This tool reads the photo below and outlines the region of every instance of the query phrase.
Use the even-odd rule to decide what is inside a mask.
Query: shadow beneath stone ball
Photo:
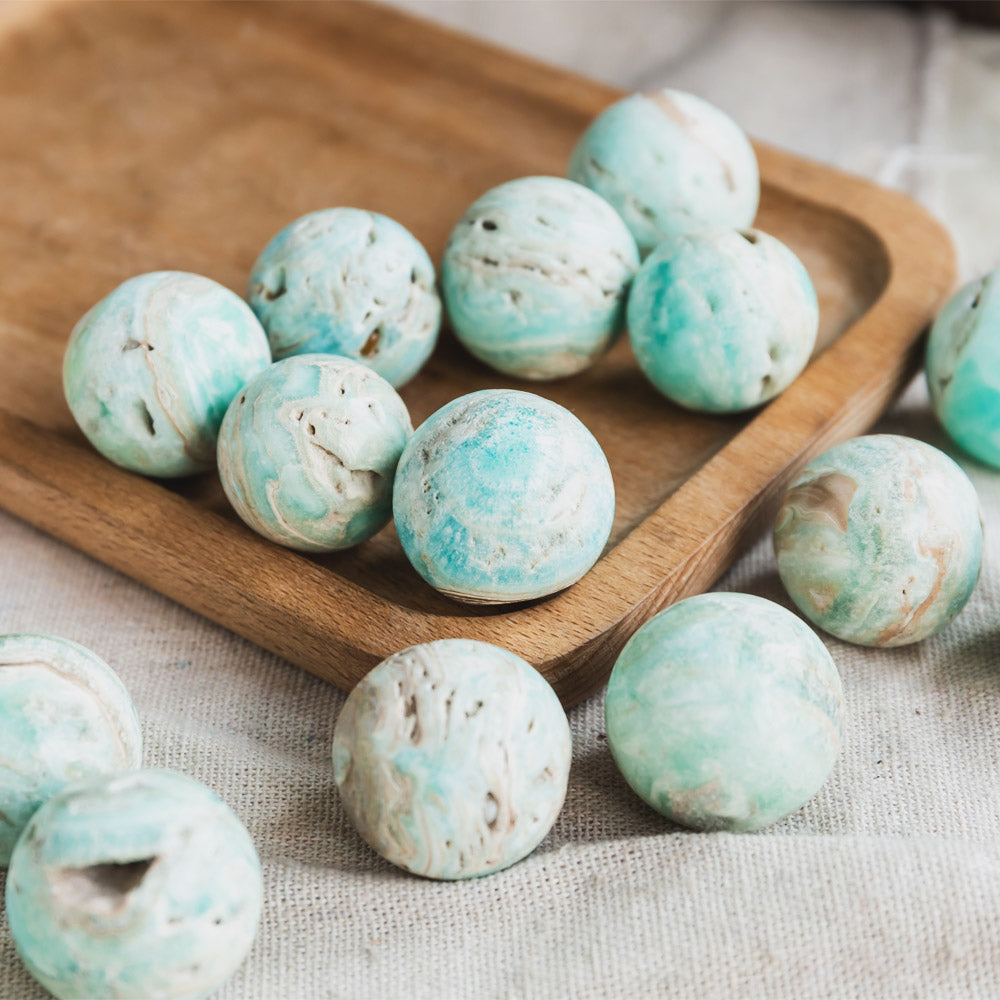
[[[955,459],[968,457],[951,439],[944,430],[930,407],[926,405],[914,406],[901,406],[889,411],[873,429],[873,433],[886,434],[894,434],[919,439],[945,452]]]
[[[945,690],[961,687],[987,695],[1000,694],[1000,626],[987,632],[975,635],[952,645],[944,655],[934,656],[931,660],[933,670],[932,675],[936,685]],[[934,643],[933,636],[925,642]]]
[[[301,555],[334,575],[348,580],[371,594],[401,608],[438,618],[479,618],[512,613],[545,599],[503,603],[494,605],[467,603],[447,597],[430,586],[412,567],[405,555],[393,525],[389,524],[374,537],[351,548],[331,553]]]
[[[673,834],[686,830],[651,808],[634,793],[618,770],[608,749],[604,746],[588,749],[574,758],[566,799],[560,815],[539,849],[542,853],[571,844],[596,844],[604,842]]]
[[[763,598],[784,607],[801,618],[800,614],[785,589],[778,574],[776,566],[772,565],[749,577],[742,579],[738,566],[720,579],[715,588],[721,591],[749,594]]]
[[[353,827],[343,807],[328,758],[326,753],[316,756],[315,767],[304,767],[282,775],[280,794],[272,796],[254,810],[256,814],[247,825],[263,861],[357,874],[391,869],[367,845]],[[332,733],[323,737],[322,747],[328,748],[332,741]]]
[[[320,776],[304,772],[286,783],[284,805],[261,810],[250,831],[263,859],[278,864],[289,864],[358,875],[403,873],[375,853],[355,830],[343,807],[332,774]],[[585,749],[574,757],[565,803],[556,822],[538,849],[542,853],[573,843],[582,844],[674,833],[684,829],[653,810],[634,794],[617,769],[603,739],[600,746]]]
[[[873,428],[873,432],[899,435],[918,439],[940,450],[966,469],[979,470],[996,474],[996,469],[967,452],[956,443],[946,432],[929,405],[901,407],[891,411]]]
[[[553,828],[538,849],[540,853],[557,850],[570,844],[591,845],[619,842],[623,845],[636,839],[675,837],[679,835],[711,837],[711,832],[698,831],[674,822],[654,810],[635,794],[618,771],[609,752],[595,749],[582,755],[575,761],[565,804]],[[820,792],[800,808],[776,823],[761,830],[742,834],[747,837],[772,835],[785,836],[800,834],[819,835],[844,832],[846,804],[842,796],[834,798]]]

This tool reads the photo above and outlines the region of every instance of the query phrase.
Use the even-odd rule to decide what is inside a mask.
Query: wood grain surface
[[[607,452],[616,484],[617,511],[611,540],[600,562],[583,580],[559,595],[523,606],[488,608],[459,605],[428,588],[407,563],[391,526],[354,550],[315,559],[281,549],[250,533],[227,508],[215,475],[166,484],[124,473],[93,452],[74,426],[61,392],[61,355],[69,331],[82,313],[124,279],[143,270],[180,269],[203,273],[241,292],[255,255],[275,231],[300,214],[325,206],[352,205],[382,212],[408,226],[438,262],[448,233],[469,202],[495,183],[529,174],[560,174],[586,122],[620,94],[609,87],[529,61],[381,7],[356,4],[141,4],[23,7],[0,26],[0,506],[345,689],[383,656],[418,641],[461,635],[502,644],[538,666],[568,705],[598,688],[621,647],[640,622],[668,603],[709,586],[771,518],[783,488],[809,456],[872,425],[918,365],[921,332],[954,281],[949,237],[920,208],[900,195],[772,149],[758,147],[764,190],[757,224],[799,252],[818,287],[822,345],[807,371],[776,401],[747,417],[712,417],[686,413],[665,402],[642,378],[624,339],[589,372],[557,383],[527,384],[504,379],[470,359],[447,332],[425,371],[401,391],[416,424],[449,399],[476,388],[517,384],[568,405],[591,429]]]

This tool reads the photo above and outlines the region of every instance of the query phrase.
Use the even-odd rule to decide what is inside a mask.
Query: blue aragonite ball
[[[517,390],[484,390],[459,397],[436,412],[417,429],[403,453],[397,471],[393,501],[395,525],[406,556],[428,583],[452,598],[475,603],[502,603],[531,599],[556,592],[575,582],[597,561],[610,534],[614,512],[614,489],[609,466],[600,445],[577,418],[553,401]]]
[[[633,284],[628,305],[628,323],[632,347],[642,371],[662,393],[675,402],[692,410],[719,413],[742,411],[764,403],[786,388],[805,366],[814,348],[818,329],[818,303],[810,277],[796,255],[775,238],[755,230],[707,232],[676,237],[663,243],[644,263]]]
[[[219,474],[225,493],[242,520],[257,532],[280,544],[304,551],[328,551],[352,546],[376,534],[391,518],[393,481],[396,465],[413,428],[405,405],[390,384],[366,365],[333,355],[299,355],[276,363],[252,380],[232,402],[221,427],[218,449]]]
[[[247,298],[266,330],[275,359],[306,353],[329,353],[349,357],[367,364],[396,388],[411,380],[433,351],[440,326],[441,306],[435,287],[434,267],[424,248],[407,229],[384,215],[352,208],[334,208],[308,213],[281,230],[266,246],[251,269]]]
[[[939,419],[951,437],[971,455],[993,466],[1000,467],[1000,268],[962,287],[947,303],[931,329],[926,352],[926,375],[932,403]]]
[[[262,879],[258,857],[247,831],[231,810],[206,787],[184,775],[163,770],[145,770],[73,784],[37,811],[15,848],[7,879],[6,906],[11,932],[19,954],[36,980],[62,1000],[107,997],[141,1000],[196,1000],[216,990],[242,962],[256,935],[262,904]]]
[[[246,304],[237,295],[207,277],[181,272],[166,271],[143,274],[126,281],[84,315],[71,333],[64,358],[63,379],[65,395],[74,418],[93,446],[110,460],[132,471],[159,477],[183,476],[213,467],[217,433],[228,404],[246,381],[270,364],[271,357],[264,331]]]
[[[750,831],[770,825],[803,805],[819,789],[832,769],[839,748],[843,707],[841,680],[829,653],[815,634],[793,614],[768,600],[744,594],[712,593],[683,600],[652,618],[636,632],[619,656],[608,684],[605,709],[608,741],[616,763],[632,789],[652,807],[680,824],[700,830]]]
[[[918,641],[943,629],[962,610],[978,579],[982,548],[982,529],[978,499],[970,480],[948,456],[923,442],[891,434],[858,437],[830,449],[808,464],[786,493],[776,520],[774,538],[779,575],[794,603],[817,625],[841,639],[868,646],[898,646]]]
[[[473,203],[451,233],[442,261],[442,286],[448,315],[457,337],[473,355],[503,373],[529,379],[551,379],[580,372],[603,354],[623,329],[625,296],[639,262],[635,242],[618,216],[601,198],[578,184],[556,177],[525,177],[495,187]]]
[[[744,132],[721,110],[694,95],[676,90],[667,89],[632,95],[611,105],[593,121],[574,148],[567,175],[597,192],[611,203],[624,219],[644,256],[668,236],[708,229],[738,229],[751,225],[757,212],[760,184],[755,154]]]
[[[486,643],[462,639],[445,639],[408,648],[377,665],[352,691],[336,724],[333,747],[334,775],[347,813],[360,834],[382,857],[414,874],[440,879],[457,879],[483,875],[508,867],[532,852],[553,825],[565,798],[571,755],[571,741],[567,718],[554,691],[536,670],[515,654]]]
[[[31,634],[0,635],[0,865],[7,865],[17,838],[37,808],[67,784],[80,779],[139,767],[141,760],[141,729],[128,692],[112,669],[93,652],[74,642],[54,636]]]

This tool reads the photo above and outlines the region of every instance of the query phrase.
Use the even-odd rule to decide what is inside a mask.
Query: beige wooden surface
[[[496,182],[527,174],[561,174],[578,133],[619,92],[410,20],[383,6],[80,4],[48,7],[11,19],[0,55],[0,349],[0,505],[243,636],[345,688],[391,651],[439,636],[465,635],[513,647],[545,673],[568,704],[580,700],[602,684],[620,647],[641,621],[668,603],[709,586],[767,522],[792,471],[830,443],[867,429],[915,370],[917,337],[953,280],[948,237],[920,208],[895,193],[766,147],[759,148],[764,190],[758,225],[798,250],[819,288],[823,353],[777,402],[748,417],[697,416],[667,404],[644,381],[624,339],[590,372],[554,384],[520,384],[569,406],[594,432],[610,459],[618,506],[610,546],[596,568],[569,591],[533,605],[501,610],[461,606],[433,592],[408,566],[392,527],[348,553],[310,559],[259,540],[230,513],[214,475],[165,486],[122,472],[93,453],[74,426],[59,389],[61,351],[75,319],[119,282],[138,271],[173,268],[205,273],[240,291],[259,247],[288,220],[318,207],[348,203],[384,212],[409,226],[438,261],[448,231],[470,201]],[[416,423],[462,391],[510,383],[473,361],[446,334],[433,360],[402,393]]]

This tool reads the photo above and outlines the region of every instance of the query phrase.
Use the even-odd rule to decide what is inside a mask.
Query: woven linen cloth
[[[505,872],[469,883],[439,884],[405,875],[374,855],[351,829],[338,799],[329,758],[333,727],[344,697],[339,691],[14,519],[0,515],[0,621],[4,630],[43,630],[71,637],[105,656],[127,684],[142,716],[147,764],[182,770],[214,788],[246,822],[264,861],[266,903],[259,939],[248,960],[218,995],[225,998],[674,997],[989,997],[1000,993],[1000,804],[997,735],[1000,730],[1000,669],[996,635],[1000,590],[1000,531],[987,532],[983,577],[966,610],[944,633],[915,646],[877,652],[826,639],[843,678],[848,711],[842,752],[829,782],[802,810],[761,834],[743,835],[686,833],[640,803],[616,772],[604,737],[602,699],[599,695],[570,712],[575,753],[567,800],[555,827],[534,855]],[[724,578],[721,585],[786,603],[766,538]],[[883,427],[948,447],[928,415],[923,388],[918,384]],[[0,922],[0,996],[20,1000],[45,996],[18,963],[5,923]],[[1000,476],[957,455],[979,491],[987,524],[1000,524]]]
[[[918,645],[881,652],[825,639],[844,680],[847,714],[842,753],[828,782],[806,807],[768,830],[753,835],[698,834],[674,826],[635,798],[616,771],[604,735],[602,693],[570,712],[575,756],[565,808],[536,853],[504,873],[466,883],[435,883],[406,875],[375,856],[351,829],[334,788],[329,748],[343,693],[7,515],[0,514],[0,631],[44,631],[73,638],[107,658],[129,688],[142,718],[147,765],[179,769],[212,787],[244,819],[265,865],[265,906],[259,937],[247,961],[217,995],[221,998],[631,998],[1000,997],[1000,475],[959,454],[939,431],[918,381],[878,429],[918,437],[948,451],[969,474],[979,494],[987,528],[982,578],[966,610],[945,632]],[[953,134],[974,111],[950,108],[949,93],[966,108],[1000,59],[997,37],[958,31],[946,19],[860,8],[842,17],[871,37],[842,29],[836,44],[872,66],[885,30],[909,32],[899,48],[885,48],[883,62],[933,84],[895,135],[867,105],[856,141],[830,145],[827,158],[912,190],[934,206],[959,237],[966,274],[998,262],[968,204],[968,185],[996,176],[997,148],[973,129]],[[730,8],[707,42],[693,27],[686,37],[694,52],[673,74],[693,89],[744,42],[761,47],[761,28],[743,8]],[[816,68],[804,49],[818,22],[834,23],[826,5],[762,7],[772,52],[808,73]],[[765,537],[719,582],[721,588],[757,594],[788,605]],[[819,99],[820,75],[799,96],[802,123],[828,108],[830,121],[802,134],[832,143],[847,128],[828,56],[829,89]],[[17,1000],[45,997],[16,958],[5,918],[0,918],[0,998]],[[900,95],[890,84],[869,98],[893,120]],[[780,127],[759,121],[754,132],[781,142]],[[716,78],[735,96],[742,79],[732,71]],[[646,78],[669,82],[673,70],[653,65]],[[752,80],[742,109],[752,118]]]

